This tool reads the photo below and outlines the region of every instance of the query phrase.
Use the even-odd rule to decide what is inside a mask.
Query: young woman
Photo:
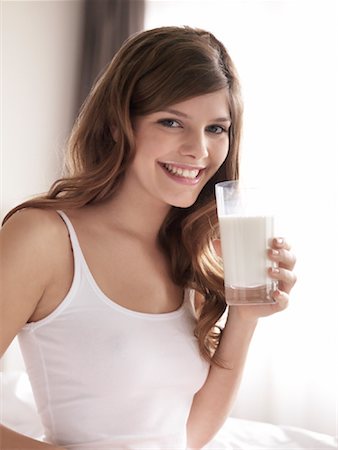
[[[222,44],[211,33],[187,27],[166,27],[138,33],[125,43],[94,87],[80,113],[69,142],[69,163],[65,177],[55,182],[46,195],[19,205],[6,216],[1,234],[3,267],[2,304],[4,330],[1,344],[3,353],[17,333],[45,432],[43,443],[2,427],[4,448],[58,449],[199,449],[212,439],[229,414],[239,385],[250,341],[259,318],[284,310],[296,279],[292,272],[296,260],[284,238],[275,238],[267,254],[278,266],[269,275],[278,281],[274,305],[229,307],[225,326],[222,330],[218,324],[226,309],[214,190],[215,182],[237,178],[242,112],[239,84],[233,63]]]

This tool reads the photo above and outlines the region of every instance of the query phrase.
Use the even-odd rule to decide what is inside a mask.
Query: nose
[[[182,155],[190,157],[195,160],[200,160],[205,158],[209,155],[207,138],[204,132],[199,132],[195,131],[190,133],[186,136],[184,141],[181,146],[181,153]]]

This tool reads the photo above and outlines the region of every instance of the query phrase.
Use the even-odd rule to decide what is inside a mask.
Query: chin
[[[192,199],[177,199],[174,201],[170,202],[170,205],[173,207],[185,209],[191,207],[196,202],[197,198],[197,196]]]

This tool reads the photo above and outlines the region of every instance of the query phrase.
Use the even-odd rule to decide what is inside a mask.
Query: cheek
[[[146,164],[151,160],[155,153],[153,143],[142,139],[139,139],[135,141],[134,159],[134,163],[135,161],[137,165],[142,164]]]
[[[160,156],[163,151],[164,146],[165,148],[165,142],[159,138],[156,134],[152,133],[143,133],[143,136],[138,136],[135,140],[135,157],[142,159],[155,159]]]
[[[215,152],[213,156],[212,165],[212,170],[209,174],[208,179],[210,180],[223,165],[228,156],[229,152],[228,146],[226,149],[222,148],[218,148],[217,152],[215,148]]]
[[[228,143],[225,145],[221,147],[223,148],[219,148],[215,151],[213,160],[215,167],[219,168],[225,161],[229,153],[229,145]]]

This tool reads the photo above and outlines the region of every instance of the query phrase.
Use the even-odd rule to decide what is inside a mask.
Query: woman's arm
[[[16,335],[27,322],[35,310],[43,294],[50,277],[50,261],[52,254],[48,259],[51,244],[49,234],[50,225],[45,212],[31,209],[18,212],[9,219],[0,231],[0,279],[1,287],[0,296],[1,318],[0,357],[2,356]]]
[[[56,244],[60,232],[56,229],[55,213],[30,209],[17,213],[9,219],[0,232],[0,309],[1,313],[0,320],[0,357],[2,356],[16,335],[29,319],[40,301],[54,271],[53,261],[58,248]],[[38,441],[18,433],[0,425],[0,450],[19,449],[58,449],[61,448]]]
[[[222,368],[212,363],[206,382],[201,390],[195,395],[192,406],[187,425],[188,449],[199,449],[209,442],[223,424],[230,412],[234,402],[240,383],[250,342],[256,326],[256,321],[247,322],[236,319],[236,307],[230,308],[227,321],[216,353],[222,360],[226,368]]]
[[[15,432],[7,428],[0,424],[0,450],[44,450],[42,449],[50,450],[65,450],[61,447],[59,447],[39,441]]]
[[[235,400],[242,376],[248,350],[259,317],[267,316],[282,310],[286,308],[288,303],[288,294],[295,283],[296,278],[292,272],[295,263],[295,259],[285,241],[277,239],[273,243],[273,247],[269,252],[269,257],[278,264],[278,271],[270,271],[270,276],[279,281],[279,288],[274,294],[276,303],[272,305],[238,306],[229,307],[228,317],[215,355],[223,361],[224,369],[212,363],[206,382],[194,398],[187,425],[188,449],[200,449],[210,441],[223,424],[230,412]]]

